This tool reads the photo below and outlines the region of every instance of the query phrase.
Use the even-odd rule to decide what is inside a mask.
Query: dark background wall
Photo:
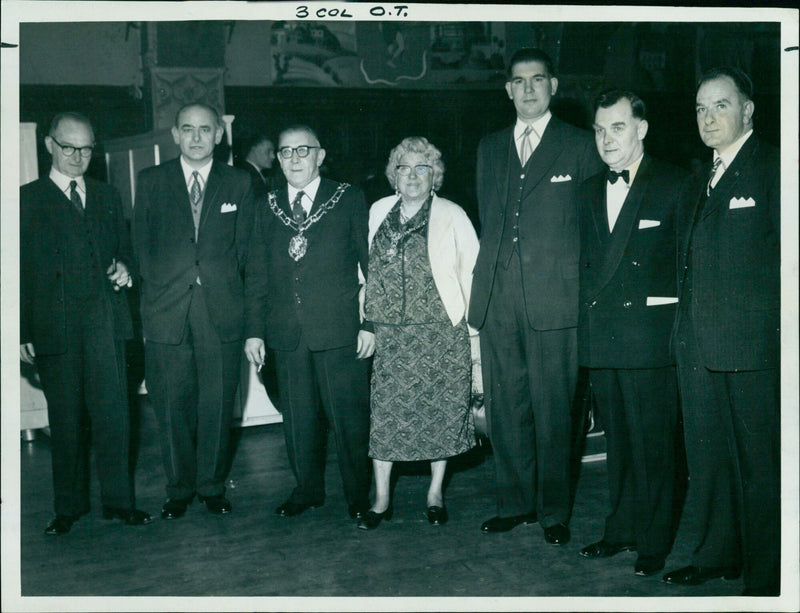
[[[780,144],[780,72],[779,25],[771,23],[674,24],[670,23],[579,23],[515,25],[505,30],[509,48],[501,51],[506,61],[522,40],[540,44],[555,57],[560,84],[552,112],[579,127],[591,127],[591,100],[598,91],[610,85],[631,88],[648,104],[650,129],[645,146],[653,154],[688,168],[709,156],[698,136],[694,116],[694,87],[698,73],[721,62],[739,65],[752,75],[756,90],[756,127],[769,141]],[[475,217],[475,151],[481,137],[513,121],[515,112],[503,89],[504,71],[494,70],[486,81],[475,86],[458,82],[420,87],[325,87],[296,83],[277,84],[272,76],[261,79],[266,85],[242,85],[243,77],[225,80],[225,112],[234,115],[234,143],[250,132],[263,130],[276,136],[281,127],[298,121],[316,127],[327,150],[326,169],[332,178],[350,181],[364,188],[371,200],[390,192],[382,173],[390,150],[406,135],[424,135],[442,150],[447,168],[442,194],[460,203]],[[104,179],[103,140],[143,133],[152,128],[152,110],[146,77],[127,86],[118,74],[104,85],[102,75],[96,75],[86,84],[51,82],[60,74],[56,65],[26,81],[24,69],[20,89],[20,120],[37,122],[41,139],[54,112],[68,108],[89,114],[96,126],[100,153],[92,163],[89,173]],[[256,54],[253,45],[262,43],[253,23],[237,26],[233,44],[227,42],[234,30],[228,21],[188,24],[160,23],[157,50],[141,25],[133,29],[114,23],[107,47],[99,52],[124,53],[118,63],[129,66],[131,52],[162,65],[222,66],[231,74],[246,74],[240,63]],[[30,46],[53,34],[54,24],[27,24],[22,40]],[[475,63],[467,57],[457,69],[470,76]],[[42,147],[40,171],[47,171],[47,156]],[[250,39],[236,43],[250,27]]]

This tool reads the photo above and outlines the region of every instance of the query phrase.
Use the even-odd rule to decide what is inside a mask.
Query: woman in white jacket
[[[440,151],[423,137],[407,137],[392,151],[385,171],[397,194],[380,200],[371,206],[369,225],[370,256],[364,307],[365,317],[374,324],[376,346],[371,391],[370,456],[373,460],[376,494],[372,507],[358,525],[359,529],[375,529],[383,519],[391,519],[390,476],[394,461],[431,461],[431,481],[427,496],[427,516],[430,523],[438,526],[449,519],[441,490],[448,458],[466,451],[475,445],[474,429],[469,409],[473,354],[477,349],[477,334],[473,338],[474,351],[470,346],[470,332],[465,320],[474,265],[478,250],[478,240],[469,218],[459,206],[434,194],[443,182],[444,168]]]

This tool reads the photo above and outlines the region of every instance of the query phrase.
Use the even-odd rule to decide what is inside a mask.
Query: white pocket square
[[[729,208],[732,209],[754,207],[756,203],[752,197],[744,198],[739,197],[735,197],[730,199]]]
[[[572,177],[568,174],[566,175],[555,175],[551,177],[550,182],[554,183],[561,182],[567,182],[572,180]]]
[[[221,205],[220,212],[222,213],[226,213],[233,212],[237,210],[237,205],[234,203],[224,203]]]
[[[658,306],[677,303],[679,298],[675,297],[667,297],[651,296],[646,297],[646,306]]]
[[[651,228],[660,226],[660,220],[641,219],[639,222],[638,228],[641,229]]]

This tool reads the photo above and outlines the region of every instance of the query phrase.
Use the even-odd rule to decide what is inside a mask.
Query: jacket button
[[[195,241],[194,237],[190,237],[189,241],[190,243],[194,243]]]
[[[627,309],[629,309],[632,307],[632,303],[630,300],[623,302],[623,307]]]
[[[189,284],[188,287],[189,290],[193,289],[193,284]]]
[[[634,260],[634,261],[631,262],[633,266],[637,266],[636,267],[640,266],[639,262]]]

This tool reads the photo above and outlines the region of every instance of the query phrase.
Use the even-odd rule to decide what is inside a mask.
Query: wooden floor
[[[164,481],[152,412],[144,400],[139,419],[140,441],[136,477],[138,506],[158,518],[148,527],[130,527],[102,519],[95,485],[92,513],[78,521],[68,535],[53,538],[42,533],[53,513],[49,439],[42,435],[21,447],[21,590],[24,597],[59,596],[167,596],[468,597],[608,596],[633,597],[737,596],[742,592],[741,581],[716,580],[695,588],[669,586],[658,576],[643,578],[633,575],[634,554],[624,553],[602,562],[579,557],[579,548],[601,537],[606,505],[605,463],[584,464],[577,488],[571,527],[574,539],[564,548],[545,544],[539,525],[521,526],[506,534],[484,535],[479,530],[481,522],[495,514],[492,455],[477,449],[453,463],[445,496],[451,519],[445,526],[433,527],[425,520],[424,509],[428,475],[425,465],[403,464],[394,491],[395,518],[371,532],[360,531],[347,515],[333,449],[329,450],[327,478],[328,497],[324,506],[294,518],[279,518],[272,513],[293,488],[280,424],[235,430],[236,442],[228,489],[234,512],[226,517],[213,516],[195,502],[181,520],[165,521],[157,517],[164,499]],[[447,601],[448,605],[416,600],[403,608],[447,608],[465,606],[473,611],[488,606],[508,610],[526,606],[518,601]],[[666,568],[688,564],[691,544],[680,534]],[[302,607],[303,600],[277,606],[277,600],[248,601],[247,610]],[[147,609],[177,610],[190,601],[179,600]],[[612,609],[622,610],[635,600],[616,601]],[[224,600],[212,605],[219,610],[236,601]],[[74,606],[89,606],[95,599],[82,599]],[[323,601],[311,601],[315,609],[327,608]],[[387,609],[397,607],[397,601],[383,601]],[[113,610],[120,601],[110,601],[105,610]],[[358,610],[358,601],[344,610]],[[604,608],[599,601],[591,609]]]

